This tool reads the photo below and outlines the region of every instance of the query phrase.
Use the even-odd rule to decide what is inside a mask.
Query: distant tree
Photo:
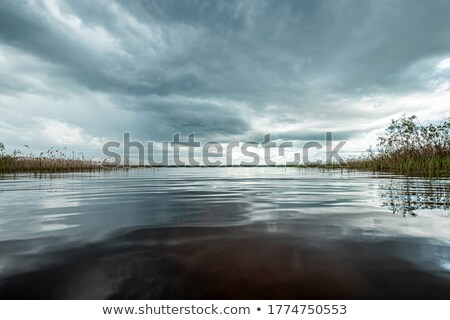
[[[385,132],[385,136],[378,139],[378,146],[380,151],[388,153],[405,153],[421,155],[425,151],[435,154],[448,154],[450,147],[450,118],[443,119],[440,123],[436,124],[421,125],[415,115],[408,117],[404,115],[396,120],[392,120]]]

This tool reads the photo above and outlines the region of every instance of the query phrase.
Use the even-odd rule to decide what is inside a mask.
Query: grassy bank
[[[30,150],[30,154],[23,154],[20,150],[15,150],[10,154],[6,153],[4,145],[0,142],[0,174],[20,173],[24,172],[37,173],[52,173],[75,172],[95,171],[109,169],[102,166],[101,163],[91,160],[85,159],[82,154],[77,156],[74,154],[67,156],[64,149],[62,150],[52,148],[47,151],[42,153],[38,156],[33,155]]]
[[[434,124],[422,125],[419,121],[416,116],[406,117],[404,116],[399,119],[392,120],[385,132],[384,137],[379,137],[376,151],[369,150],[369,155],[364,157],[347,161],[347,165],[349,169],[396,173],[400,174],[430,177],[446,177],[450,176],[450,119],[444,119],[438,124]]]

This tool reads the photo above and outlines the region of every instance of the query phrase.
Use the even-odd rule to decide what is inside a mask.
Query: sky
[[[450,1],[388,0],[327,0],[195,1],[160,0],[112,1],[2,0],[0,4],[0,140],[9,148],[22,148],[26,144],[35,152],[54,146],[65,147],[97,156],[106,141],[122,141],[123,133],[128,131],[133,139],[141,141],[168,141],[179,131],[182,136],[194,132],[201,141],[262,141],[266,132],[279,141],[298,141],[323,140],[325,131],[332,131],[336,139],[349,141],[345,147],[348,152],[363,151],[375,141],[392,118],[415,114],[424,122],[437,120],[450,115]]]

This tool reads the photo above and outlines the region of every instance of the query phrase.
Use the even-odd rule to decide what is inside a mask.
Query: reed
[[[86,159],[82,153],[76,155],[73,151],[70,156],[66,156],[66,148],[59,149],[53,148],[41,153],[37,156],[33,154],[28,146],[24,146],[30,152],[25,154],[20,150],[15,150],[10,154],[6,153],[4,144],[0,142],[0,174],[19,173],[23,172],[40,173],[51,173],[74,172],[96,171],[108,169],[108,166],[104,166],[101,162]]]
[[[362,157],[347,160],[347,168],[350,169],[397,173],[412,176],[439,177],[446,177],[450,176],[450,119],[445,119],[437,124],[422,125],[419,121],[416,116],[403,116],[396,120],[392,120],[385,132],[385,136],[378,138],[377,153],[369,148],[369,155]]]

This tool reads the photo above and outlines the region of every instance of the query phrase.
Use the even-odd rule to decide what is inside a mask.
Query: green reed
[[[376,152],[370,149],[368,156],[347,160],[347,166],[350,169],[378,171],[430,177],[439,177],[450,176],[450,119],[445,119],[437,124],[422,125],[415,116],[408,117],[404,116],[396,120],[392,120],[385,132],[385,136],[378,139],[378,151]]]
[[[74,172],[78,172],[93,171],[109,169],[107,166],[103,166],[101,162],[95,161],[90,159],[86,159],[82,153],[78,154],[72,153],[67,156],[65,148],[59,149],[53,148],[41,153],[37,156],[33,154],[28,146],[24,146],[29,152],[25,154],[20,150],[15,150],[9,154],[5,152],[5,147],[3,143],[0,143],[0,174],[28,172],[37,173],[51,173]]]

